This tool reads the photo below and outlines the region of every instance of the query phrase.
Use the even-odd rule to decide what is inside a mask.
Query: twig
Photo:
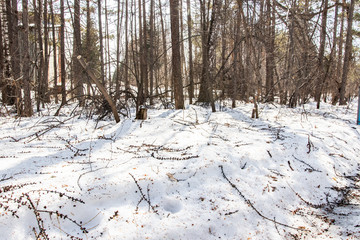
[[[301,231],[308,231],[310,230],[299,228],[298,228],[282,223],[270,218],[265,216],[258,210],[257,210],[250,200],[245,197],[242,192],[238,189],[236,185],[231,182],[225,174],[224,171],[222,164],[219,167],[225,180],[230,184],[232,188],[234,188],[244,201],[260,216],[264,219],[268,221],[272,222],[275,224],[281,225],[281,226],[296,230]]]
[[[317,208],[322,208],[326,206],[326,204],[322,203],[324,204],[314,204],[310,202],[305,200],[302,196],[293,189],[288,182],[287,183],[289,187],[295,194],[299,199],[308,205],[314,208],[319,209]]]
[[[80,181],[81,177],[89,173],[95,172],[106,168],[108,167],[106,166],[104,167],[103,167],[93,170],[85,172],[79,175],[79,177],[77,181],[78,186],[81,191],[82,191],[82,189],[80,185]]]
[[[310,153],[313,148],[314,150],[314,145],[310,139],[310,135],[308,135],[308,143],[307,144],[308,150],[307,154],[309,154]]]
[[[151,208],[158,216],[159,214],[157,210],[156,210],[154,206],[153,207],[150,200],[149,191],[150,191],[148,187],[147,189],[147,193],[148,197],[146,197],[146,196],[143,192],[141,187],[140,186],[138,182],[135,178],[130,172],[129,174],[133,179],[139,190],[141,195],[141,199],[139,200],[138,205],[140,204],[142,200],[144,200],[148,203],[149,207],[149,211],[150,209]]]
[[[307,170],[319,172],[323,172],[321,171],[316,169],[309,164],[305,162],[304,161],[297,158],[293,155],[291,155],[295,158],[294,159],[304,164],[310,168],[311,169],[304,169]]]

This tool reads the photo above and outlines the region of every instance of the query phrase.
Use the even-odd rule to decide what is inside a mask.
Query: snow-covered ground
[[[35,239],[36,234],[53,239],[279,239],[360,239],[360,126],[355,125],[357,107],[355,103],[348,106],[333,106],[323,103],[319,111],[313,103],[294,109],[276,105],[260,105],[260,119],[251,119],[252,104],[241,104],[235,109],[226,108],[213,114],[210,109],[190,105],[184,110],[148,109],[148,120],[123,119],[117,124],[113,121],[97,121],[69,116],[55,117],[51,115],[57,106],[51,106],[48,116],[16,119],[9,117],[0,117],[0,239]]]

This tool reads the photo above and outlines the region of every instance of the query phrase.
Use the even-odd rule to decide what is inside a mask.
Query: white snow
[[[239,103],[236,109],[225,108],[220,112],[212,113],[210,109],[189,105],[185,110],[149,109],[147,121],[137,121],[132,118],[124,119],[118,124],[111,120],[98,122],[77,116],[69,116],[73,106],[66,108],[63,116],[57,117],[52,116],[58,107],[50,104],[42,116],[17,119],[10,117],[0,117],[0,239],[34,239],[40,228],[44,228],[49,239],[68,239],[72,236],[83,239],[360,239],[360,126],[355,125],[357,106],[355,101],[348,106],[332,106],[323,102],[319,111],[314,103],[293,109],[278,105],[260,104],[260,119],[251,119],[252,104]]]

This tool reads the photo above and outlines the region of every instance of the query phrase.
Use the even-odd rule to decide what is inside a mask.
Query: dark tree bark
[[[341,84],[340,93],[340,105],[344,105],[346,104],[346,100],[345,96],[346,92],[346,87],[348,75],[352,52],[352,29],[354,10],[355,4],[355,0],[351,0],[350,7],[349,5],[347,16],[347,22],[348,22],[347,26],[347,30],[345,47],[344,60],[342,76],[341,80],[342,80]]]
[[[138,92],[136,102],[136,112],[138,112],[140,108],[140,106],[144,104],[145,102],[144,92],[145,72],[144,68],[145,63],[144,63],[146,60],[144,56],[144,48],[143,41],[144,35],[143,37],[142,18],[142,5],[141,0],[138,0],[138,4],[139,16],[138,22],[139,26],[138,25],[139,33],[139,60],[138,60],[140,64],[139,70],[140,74],[140,80],[139,78],[137,82]]]
[[[2,9],[0,9],[0,88],[3,89],[5,84],[3,73],[4,69],[4,56],[3,39],[3,28],[2,13]],[[3,96],[4,98],[4,94],[2,94]]]
[[[120,96],[120,55],[120,36],[121,26],[120,22],[121,16],[120,17],[121,6],[120,1],[118,1],[117,6],[117,25],[116,49],[116,70],[115,89],[115,103],[116,103]]]
[[[201,28],[201,40],[202,62],[202,70],[199,95],[198,102],[207,104],[211,104],[212,110],[214,112],[216,111],[213,97],[212,80],[210,77],[210,70],[209,72],[210,64],[210,51],[212,43],[212,38],[215,22],[215,18],[216,14],[215,14],[217,6],[217,1],[215,0],[212,1],[212,5],[213,5],[211,13],[211,18],[210,15],[210,9],[206,9],[211,5],[209,1],[207,5],[205,0],[200,0]]]
[[[189,58],[189,89],[188,87],[189,101],[191,105],[193,103],[194,93],[194,75],[193,62],[193,58],[192,35],[192,22],[191,9],[190,0],[187,0],[187,14],[188,34],[188,40],[189,54],[188,52]]]
[[[11,0],[6,0],[6,7],[8,27],[8,39],[9,43],[10,63],[10,76],[9,76],[12,80],[12,82],[8,83],[7,91],[8,99],[8,104],[16,104],[16,109],[18,114],[21,115],[22,109],[22,104],[20,72],[20,58],[18,36],[18,18],[17,1],[15,0],[9,1]]]
[[[35,7],[35,21],[36,28],[37,34],[38,48],[37,59],[38,57],[37,80],[37,88],[38,93],[37,100],[37,111],[40,111],[40,103],[44,104],[45,94],[43,80],[43,69],[44,63],[43,52],[43,48],[42,27],[41,20],[42,6],[42,1],[38,0],[37,3],[37,8]],[[35,5],[36,6],[36,0],[34,0],[34,7]]]
[[[48,24],[48,0],[44,0],[44,8],[43,12],[44,30],[44,61],[43,80],[44,102],[49,103],[50,101],[50,97],[48,89],[48,82],[49,62],[49,46],[48,42],[49,37]]]
[[[53,47],[53,59],[54,77],[54,89],[57,89],[58,74],[58,70],[57,57],[58,57],[57,50],[57,44],[56,37],[55,24],[56,26],[55,19],[53,5],[53,0],[50,0],[50,7],[51,15],[52,29]],[[55,102],[57,105],[58,101],[58,95],[56,91],[54,95],[55,97]]]
[[[125,88],[126,92],[130,90],[129,77],[129,42],[128,37],[129,13],[129,6],[128,0],[126,0],[125,3],[126,4],[125,7],[125,61],[124,76],[124,80]],[[126,93],[125,97],[127,101],[129,97],[129,94]]]
[[[97,1],[98,5],[98,12],[99,30],[99,34],[100,50],[100,54],[101,70],[101,74],[100,79],[101,77],[101,82],[105,87],[105,78],[104,61],[104,49],[103,38],[102,21],[102,8],[101,1],[103,0],[99,0]]]
[[[75,88],[76,96],[79,102],[80,106],[84,105],[83,87],[82,76],[82,69],[80,63],[76,60],[79,55],[81,55],[81,40],[80,19],[80,0],[75,0],[74,3],[74,32],[73,53],[73,73]]]
[[[86,46],[90,46],[91,42],[91,32],[92,26],[91,17],[90,0],[86,0],[86,43],[85,41]],[[87,94],[88,96],[92,95],[90,93],[91,89],[91,85],[89,81],[90,79],[86,78],[89,80],[87,82],[86,80],[87,88]],[[89,58],[86,56],[88,55],[85,51],[83,54],[86,60],[89,62]]]
[[[266,12],[266,21],[267,37],[265,45],[266,51],[266,101],[269,102],[273,102],[274,100],[274,79],[275,59],[274,55],[275,53],[275,19],[273,19],[272,8],[271,0],[266,0],[267,11]]]
[[[64,0],[60,0],[61,19],[60,38],[60,67],[61,87],[62,100],[61,104],[62,106],[66,104],[66,78],[65,58],[65,24],[64,5]]]
[[[170,7],[171,29],[172,52],[172,79],[174,86],[175,109],[183,109],[184,107],[183,87],[181,69],[180,43],[179,22],[179,0],[170,0]]]
[[[23,9],[22,13],[23,35],[23,54],[22,58],[23,74],[24,99],[24,107],[23,116],[29,117],[33,115],[33,112],[30,91],[30,65],[29,44],[29,31],[28,10],[28,1],[26,0],[22,0],[22,9]]]
[[[326,38],[327,17],[328,7],[328,0],[324,0],[323,2],[324,6],[323,5],[322,19],[320,37],[320,42],[318,59],[319,63],[318,62],[319,73],[317,81],[316,89],[315,94],[315,100],[317,103],[317,109],[321,108],[320,107],[321,97],[323,89],[324,84],[326,80],[326,76],[324,66],[324,57]]]
[[[336,74],[336,78],[335,83],[336,81],[336,87],[334,95],[332,100],[332,104],[334,105],[339,102],[341,86],[341,81],[337,80],[341,78],[343,63],[342,61],[343,57],[343,49],[344,39],[343,34],[344,36],[344,30],[345,12],[346,4],[345,0],[343,0],[341,5],[342,7],[341,19],[339,36],[338,39],[338,44],[337,63]]]
[[[164,74],[165,91],[166,95],[164,96],[168,96],[169,84],[168,73],[167,58],[168,60],[167,51],[167,44],[166,37],[164,20],[162,10],[161,0],[159,0],[160,19],[161,23],[162,41],[162,49],[164,54],[163,55]]]
[[[151,0],[150,3],[150,33],[149,56],[149,61],[150,81],[150,105],[153,105],[153,98],[154,80],[154,47],[155,49],[154,42],[154,35],[155,29],[154,22],[155,18],[154,7],[154,0]]]
[[[148,45],[148,32],[146,18],[146,0],[143,0],[142,9],[143,13],[142,14],[143,21],[142,25],[143,29],[142,35],[143,33],[143,43],[142,41],[143,47],[143,53],[142,51],[143,57],[144,59],[142,68],[143,78],[144,95],[145,99],[149,97],[149,88],[148,69],[149,62]]]

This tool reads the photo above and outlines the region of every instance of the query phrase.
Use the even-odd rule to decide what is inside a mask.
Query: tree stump
[[[136,115],[136,119],[139,120],[146,120],[147,118],[147,110],[146,108],[142,106],[138,111]]]

